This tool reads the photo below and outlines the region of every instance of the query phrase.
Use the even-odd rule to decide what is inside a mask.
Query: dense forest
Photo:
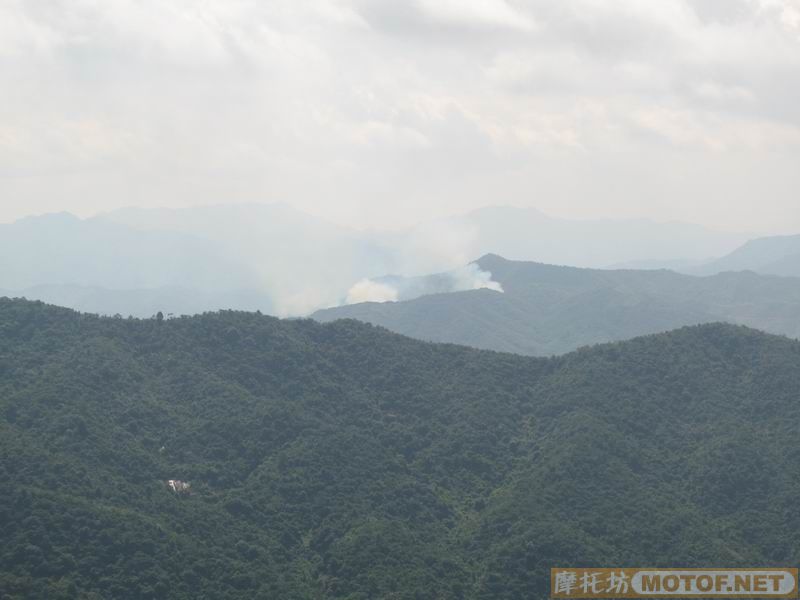
[[[357,321],[280,320],[255,313],[223,312],[171,319],[103,318],[29,301],[0,298],[0,599],[21,599],[431,599],[493,600],[546,597],[550,566],[739,566],[794,565],[800,561],[800,453],[797,424],[800,417],[800,343],[737,326],[713,323],[586,349],[555,358],[534,358],[417,341]],[[176,493],[166,483],[173,479],[190,483],[190,489]]]

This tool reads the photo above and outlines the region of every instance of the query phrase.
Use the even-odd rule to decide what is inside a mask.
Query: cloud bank
[[[796,0],[573,0],[565,3],[540,0],[207,0],[7,0],[0,4],[0,181],[0,221],[35,212],[68,210],[86,215],[123,205],[178,206],[239,201],[281,201],[347,225],[384,227],[404,225],[489,204],[531,205],[564,217],[642,217],[685,220],[734,229],[793,231],[800,228],[796,194],[800,180],[800,2]]]

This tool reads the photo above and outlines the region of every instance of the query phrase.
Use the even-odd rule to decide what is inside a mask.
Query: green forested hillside
[[[317,311],[312,317],[323,322],[351,318],[382,326],[396,332],[423,340],[456,343],[486,349],[541,356],[567,352],[584,345],[615,341],[695,324],[722,321],[745,325],[778,334],[800,337],[800,278],[759,275],[751,272],[725,273],[703,277],[689,276],[666,270],[611,270],[587,269],[508,260],[496,255],[486,255],[474,263],[502,286],[504,294],[485,289],[429,295],[398,302],[366,302]]]
[[[710,324],[542,359],[419,342],[358,322],[283,321],[253,313],[224,312],[164,321],[100,318],[33,302],[0,299],[0,594],[0,598],[52,598],[509,599],[546,597],[548,568],[554,565],[752,566],[796,564],[800,558],[800,464],[796,430],[800,412],[800,343],[730,325]],[[177,495],[166,487],[167,478],[191,481],[190,494]]]

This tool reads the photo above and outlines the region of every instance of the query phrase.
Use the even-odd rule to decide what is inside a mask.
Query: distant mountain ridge
[[[725,273],[707,277],[696,277],[665,270],[654,271],[581,269],[510,260],[491,254],[477,260],[476,264],[502,286],[504,293],[482,290],[426,295],[406,301],[379,303],[361,303],[319,311],[311,316],[323,322],[344,318],[359,319],[418,339],[463,344],[480,348],[538,355],[563,353],[584,345],[618,340],[687,325],[716,321],[728,321],[794,337],[800,336],[800,279],[764,276],[753,273]]]
[[[800,275],[800,235],[787,235],[785,236],[770,236],[750,239],[740,246],[720,257],[703,260],[651,260],[647,259],[629,261],[608,265],[607,269],[645,269],[649,270],[666,269],[688,274],[701,275],[709,275],[732,271],[753,271],[761,274],[796,277]]]
[[[535,209],[501,206],[484,208],[440,221],[473,240],[469,247],[471,258],[489,253],[494,253],[513,260],[533,261],[548,264],[601,268],[611,264],[640,260],[695,261],[726,254],[751,238],[750,234],[715,231],[698,225],[676,222],[657,222],[645,219],[562,219],[549,216]]]
[[[121,306],[135,315],[146,316],[155,301],[164,300],[162,311],[189,315],[200,307],[257,309],[283,316],[297,316],[344,303],[359,282],[394,272],[405,278],[426,273],[450,271],[485,253],[493,252],[524,260],[583,266],[600,266],[614,262],[682,256],[691,261],[729,252],[750,236],[716,232],[694,225],[636,220],[583,221],[553,218],[533,209],[506,207],[485,208],[451,218],[434,220],[406,230],[389,232],[361,231],[329,223],[281,203],[209,206],[177,209],[120,209],[82,220],[66,213],[31,217],[0,226],[0,287],[12,296],[38,298],[79,309],[115,314]],[[119,302],[119,292],[129,291],[130,302]],[[475,285],[463,281],[453,289],[469,289]],[[246,296],[247,302],[218,303]],[[77,287],[95,290],[78,295]],[[175,287],[186,290],[186,294],[174,294]],[[205,301],[195,302],[192,294]]]
[[[706,273],[716,273],[726,271],[735,271],[750,270],[764,274],[800,277],[800,234],[790,236],[777,236],[758,238],[749,241],[732,252],[718,259],[694,268],[689,272]]]

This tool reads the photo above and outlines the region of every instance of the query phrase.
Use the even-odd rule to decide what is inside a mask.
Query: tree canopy
[[[281,320],[253,313],[223,312],[166,320],[103,318],[33,302],[0,300],[0,598],[427,599],[506,599],[546,597],[550,566],[753,566],[797,564],[800,553],[799,469],[796,425],[800,416],[800,343],[731,325],[709,324],[582,350],[556,358],[534,358],[417,341],[356,321]],[[190,483],[185,493],[177,493],[166,484],[172,479]]]

